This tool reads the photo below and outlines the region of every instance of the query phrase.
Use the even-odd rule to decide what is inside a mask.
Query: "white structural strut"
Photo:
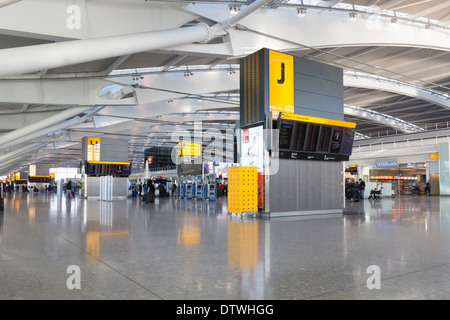
[[[22,0],[0,0],[0,8],[5,7],[7,6],[15,3],[20,1]]]
[[[0,61],[9,61],[0,66],[0,77],[35,72],[92,61],[121,56],[184,44],[199,42],[206,42],[214,38],[216,32],[220,32],[235,24],[235,23],[269,2],[269,0],[257,0],[236,16],[228,19],[212,28],[203,23],[189,27],[174,29],[98,38],[83,40],[77,40],[23,47],[0,50]]]
[[[61,112],[46,119],[41,120],[35,123],[19,129],[13,131],[0,136],[0,148],[2,149],[6,148],[4,146],[16,141],[32,133],[65,120],[69,118],[77,115],[86,111],[92,107],[74,107]]]
[[[252,3],[247,7],[243,9],[237,14],[227,19],[221,23],[214,26],[213,25],[213,30],[225,30],[229,28],[234,26],[236,23],[249,15],[261,7],[269,3],[272,0],[257,0]]]
[[[5,161],[22,154],[27,153],[39,148],[43,147],[49,143],[46,142],[44,143],[36,143],[25,146],[0,156],[0,163],[4,163]]]
[[[195,26],[183,28],[135,34],[108,37],[93,39],[68,41],[24,47],[13,48],[0,50],[0,61],[9,61],[0,65],[0,76],[14,75],[39,71],[92,61],[163,48],[186,43],[198,42],[207,39],[209,34],[209,27],[205,24],[200,24]]]
[[[75,117],[66,121],[58,123],[53,125],[47,126],[39,130],[34,131],[30,134],[23,136],[15,138],[17,139],[12,140],[7,143],[0,145],[0,150],[3,150],[9,147],[22,143],[26,142],[44,135],[67,128],[76,124],[78,124],[86,120],[97,112],[104,107],[98,107],[93,109],[82,117]],[[13,132],[14,133],[22,129],[19,129]]]

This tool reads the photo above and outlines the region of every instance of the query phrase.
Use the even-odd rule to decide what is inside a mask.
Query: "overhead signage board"
[[[294,56],[270,50],[269,53],[269,109],[272,113],[272,117],[276,119],[278,116],[279,112],[288,113],[294,113]]]
[[[178,145],[178,155],[181,156],[192,156],[196,157],[201,156],[201,144],[197,143],[193,143],[181,142]]]
[[[100,161],[100,150],[101,152],[100,145],[100,138],[96,137],[88,137],[87,140],[88,143],[87,148],[87,161]]]
[[[439,159],[439,153],[432,153],[430,154],[430,158],[431,160],[435,160]]]

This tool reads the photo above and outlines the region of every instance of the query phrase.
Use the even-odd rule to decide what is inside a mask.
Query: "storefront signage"
[[[379,168],[397,168],[399,167],[398,163],[396,159],[379,159],[381,160],[376,160],[376,166]]]

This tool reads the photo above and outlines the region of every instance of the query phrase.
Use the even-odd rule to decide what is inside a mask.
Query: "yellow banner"
[[[431,161],[432,160],[439,159],[439,153],[431,153],[430,156]]]
[[[282,113],[280,117],[282,119],[290,120],[307,122],[311,123],[315,123],[329,125],[343,127],[354,128],[356,127],[356,123],[338,120],[323,118],[308,116],[303,115],[291,114]]]
[[[270,110],[274,116],[278,116],[278,112],[289,113],[294,113],[294,56],[274,51],[269,51],[269,100]]]

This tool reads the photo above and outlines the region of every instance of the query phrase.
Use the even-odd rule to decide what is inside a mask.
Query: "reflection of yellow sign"
[[[96,137],[88,137],[87,140],[88,145],[87,148],[88,149],[87,154],[87,160],[90,161],[100,161],[100,138]]]
[[[201,144],[197,143],[192,143],[182,142],[178,144],[179,151],[178,152],[179,155],[188,156],[201,156]]]
[[[273,116],[277,117],[279,112],[290,113],[294,113],[294,56],[274,51],[269,51],[269,99],[270,111],[272,111]]]
[[[198,217],[190,217],[181,219],[181,225],[178,229],[178,245],[189,246],[196,245],[200,244],[201,236],[201,227],[200,229],[201,222]]]
[[[431,153],[430,156],[431,161],[432,160],[439,159],[439,153]]]
[[[329,125],[343,127],[354,128],[356,127],[356,123],[349,122],[345,121],[331,119],[315,117],[302,115],[281,113],[280,117],[283,119],[290,120],[307,122],[311,123],[315,123]]]
[[[228,223],[228,261],[229,265],[242,270],[255,269],[258,264],[258,224],[253,222],[233,221],[229,220]]]

